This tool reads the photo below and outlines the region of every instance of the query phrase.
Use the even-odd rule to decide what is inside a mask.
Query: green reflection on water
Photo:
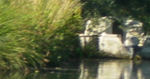
[[[60,71],[54,70],[56,71],[50,71],[35,73],[29,73],[27,74],[23,72],[1,72],[0,75],[0,79],[78,79],[78,78],[80,74],[80,73],[72,71]]]
[[[150,77],[150,65],[149,61],[136,61],[118,60],[83,60],[79,61],[74,61],[68,62],[65,64],[59,67],[54,68],[50,68],[41,70],[38,72],[29,73],[23,72],[14,72],[16,71],[10,72],[0,72],[0,79],[149,79]]]

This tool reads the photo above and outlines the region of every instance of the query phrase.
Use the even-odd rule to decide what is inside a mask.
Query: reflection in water
[[[58,68],[49,69],[49,70],[39,73],[34,73],[26,75],[18,72],[12,73],[1,73],[0,71],[0,79],[149,79],[150,77],[150,65],[149,61],[142,61],[120,60],[100,60],[92,59],[94,60],[88,59],[80,61],[73,61],[66,63],[60,67]]]
[[[100,60],[96,62],[91,62],[88,60],[84,60],[84,62],[82,61],[80,65],[81,73],[79,77],[79,79],[146,79],[150,77],[150,75],[149,77],[150,73],[149,71],[150,69],[150,65],[148,61],[134,61],[128,60],[130,61],[120,60]],[[93,68],[97,68],[97,70],[93,70]],[[97,76],[93,75],[93,73],[98,75]],[[91,65],[86,65],[89,64]]]
[[[132,65],[130,61],[123,61],[125,62],[121,61],[107,61],[106,63],[104,62],[100,62],[98,68],[99,72],[98,70],[98,77],[96,78],[100,79],[98,78],[107,79],[124,79],[125,77],[129,77],[131,73],[132,67]]]

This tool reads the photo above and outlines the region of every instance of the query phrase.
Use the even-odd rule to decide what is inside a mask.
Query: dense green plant
[[[85,18],[93,17],[102,16],[112,16],[118,18],[118,19],[116,20],[121,19],[127,18],[134,19],[138,20],[144,23],[144,29],[147,34],[150,34],[150,26],[149,28],[150,24],[149,20],[150,14],[149,16],[150,10],[149,11],[150,4],[149,6],[150,2],[149,0],[144,1],[142,0],[81,0],[83,4],[84,3],[85,4],[82,8],[83,12],[82,10],[82,16]]]
[[[36,70],[38,67],[42,67],[47,60],[51,62],[57,60],[63,55],[67,54],[67,53],[66,49],[73,50],[74,50],[74,46],[70,44],[75,40],[70,38],[76,38],[75,33],[79,28],[80,10],[81,5],[78,0],[62,0],[64,1],[56,0],[9,0],[3,1],[5,0],[0,0],[0,39],[1,37],[0,42],[1,43],[0,50],[0,59],[1,63],[0,65],[1,69],[11,69],[16,68],[14,69],[29,67],[34,67]],[[62,51],[66,53],[61,54]],[[65,39],[69,39],[67,41],[67,43]],[[62,50],[61,52],[57,50]],[[62,48],[65,47],[67,48]]]

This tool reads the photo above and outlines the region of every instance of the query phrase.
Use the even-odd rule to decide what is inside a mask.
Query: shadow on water
[[[45,70],[43,70],[38,73],[31,73],[27,75],[18,72],[12,73],[4,73],[0,72],[0,79],[149,79],[150,77],[150,61],[140,61],[122,60],[111,60],[91,59],[86,59],[82,60],[72,60],[68,62],[63,64],[62,66],[54,68],[49,68]]]

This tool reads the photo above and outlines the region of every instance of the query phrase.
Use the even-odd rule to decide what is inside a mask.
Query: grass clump
[[[76,41],[76,37],[75,33],[80,27],[79,23],[80,15],[80,6],[81,8],[80,0],[62,0],[64,1],[58,0],[0,0],[0,45],[1,43],[0,50],[0,62],[1,60],[0,68],[3,69],[24,69],[30,67],[36,69],[40,68],[38,67],[43,67],[45,62],[44,60],[47,60],[51,62],[59,59],[66,56],[70,55],[70,52],[73,51],[76,45],[69,45]],[[69,47],[67,48],[61,48],[63,47]],[[67,41],[70,40],[72,41]]]

